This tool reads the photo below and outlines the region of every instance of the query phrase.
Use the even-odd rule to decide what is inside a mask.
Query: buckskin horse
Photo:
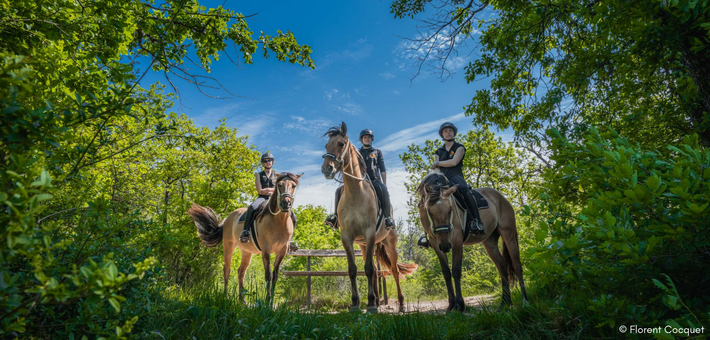
[[[376,314],[379,303],[376,288],[376,274],[372,259],[375,251],[379,263],[388,269],[394,278],[397,289],[400,313],[404,311],[404,298],[399,281],[406,275],[412,274],[416,269],[417,265],[398,262],[396,229],[386,230],[383,220],[378,227],[378,201],[372,183],[368,180],[364,166],[364,161],[358,151],[347,136],[347,125],[343,122],[340,127],[332,127],[323,135],[329,137],[321,171],[327,179],[332,179],[338,171],[343,173],[343,191],[337,209],[340,228],[341,241],[346,253],[348,264],[348,273],[351,281],[352,299],[351,310],[360,310],[360,299],[357,287],[357,267],[355,261],[353,244],[356,243],[360,246],[364,260],[368,286],[368,298],[367,311]]]
[[[239,235],[243,227],[244,221],[240,221],[240,217],[247,211],[246,207],[240,208],[231,213],[224,221],[209,207],[204,207],[194,204],[187,212],[193,219],[197,228],[198,235],[204,245],[212,247],[222,243],[224,248],[224,289],[227,290],[232,258],[235,247],[239,247],[242,255],[238,275],[240,297],[243,301],[244,276],[254,254],[261,254],[264,267],[267,296],[272,302],[274,290],[282,261],[287,252],[294,228],[290,212],[294,199],[294,195],[299,179],[302,175],[295,175],[291,173],[282,173],[278,176],[275,184],[276,190],[263,205],[261,211],[254,220],[254,226],[251,235],[252,242],[246,243],[239,242]],[[276,254],[273,273],[270,269],[270,257],[272,253]]]
[[[465,211],[456,201],[452,194],[457,190],[457,186],[452,186],[442,174],[430,172],[422,181],[417,190],[420,196],[419,210],[421,223],[440,262],[447,288],[449,303],[447,312],[456,308],[461,311],[466,310],[461,290],[462,261],[464,245],[482,244],[499,272],[503,293],[498,312],[506,305],[512,305],[510,293],[509,280],[515,282],[516,276],[519,282],[524,303],[528,303],[523,279],[514,209],[509,201],[499,192],[491,188],[476,189],[488,202],[489,208],[480,210],[480,216],[486,233],[482,235],[468,235],[464,240]],[[450,270],[446,254],[452,251],[452,265]],[[503,244],[502,253],[498,250],[498,237],[502,237]],[[456,292],[452,285],[452,271]]]

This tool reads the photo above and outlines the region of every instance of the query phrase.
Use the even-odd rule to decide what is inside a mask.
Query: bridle
[[[453,223],[454,209],[459,221],[463,227],[464,220],[461,219],[460,213],[456,202],[453,197],[453,194],[449,195],[448,199],[452,210],[449,217],[449,224],[435,227],[426,202],[428,202],[428,191],[424,190],[427,195],[424,198],[424,205],[430,225],[434,234],[446,233],[450,233],[453,228]],[[466,212],[464,212],[464,217],[466,216]],[[437,203],[441,203],[440,199]]]
[[[363,181],[367,178],[367,174],[365,174],[360,178],[351,174],[347,173],[344,169],[344,156],[349,150],[350,142],[348,138],[347,141],[343,149],[340,154],[340,156],[336,156],[335,154],[329,153],[325,154],[321,157],[325,159],[327,158],[331,159],[339,164],[339,169],[343,174],[359,181]]]
[[[295,194],[296,188],[294,188],[294,190],[293,194],[288,192],[281,194],[280,192],[279,183],[276,183],[276,191],[277,197],[276,201],[278,206],[280,200],[284,198],[290,198],[295,201]],[[271,204],[267,204],[268,206],[269,211],[272,215],[276,215],[280,212],[280,208],[279,210],[278,208],[276,212],[273,212],[271,208]]]

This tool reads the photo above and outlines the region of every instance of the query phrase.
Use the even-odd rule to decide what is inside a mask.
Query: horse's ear
[[[450,188],[445,190],[443,193],[444,196],[448,196],[454,193],[457,189],[458,185],[454,185],[454,186]]]
[[[347,127],[345,123],[341,121],[341,130],[344,136],[347,136]]]
[[[303,173],[302,173],[298,175],[295,176],[300,179],[300,177],[301,177],[305,174]]]

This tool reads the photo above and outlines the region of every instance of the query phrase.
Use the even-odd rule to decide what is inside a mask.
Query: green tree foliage
[[[501,192],[519,210],[529,201],[532,190],[539,181],[536,175],[540,173],[541,168],[537,160],[531,157],[524,151],[516,148],[510,143],[503,142],[501,137],[496,137],[494,133],[486,129],[469,130],[465,135],[457,136],[457,141],[465,146],[466,150],[462,169],[469,185],[475,188],[482,187],[491,187]],[[411,198],[408,204],[409,224],[414,227],[409,233],[423,234],[419,214],[418,205],[419,199],[416,190],[422,180],[431,170],[435,152],[442,144],[440,140],[433,141],[427,140],[423,146],[412,145],[400,157],[410,177],[405,185]],[[465,247],[464,254],[462,285],[467,294],[474,294],[483,290],[496,290],[500,284],[497,271],[482,246],[476,245],[472,247]],[[416,249],[414,259],[420,266],[417,273],[421,273],[424,286],[429,287],[427,294],[434,295],[445,291],[440,265],[433,251]],[[521,245],[524,250],[533,236],[525,227],[525,219],[517,216]]]
[[[593,319],[587,321],[597,326],[636,323],[656,325],[657,320],[672,319],[687,311],[706,311],[710,297],[703,282],[709,281],[710,211],[710,151],[700,147],[697,135],[687,137],[677,146],[668,146],[669,156],[659,150],[646,150],[634,145],[614,132],[600,133],[593,128],[580,144],[571,142],[552,129],[548,132],[553,139],[553,159],[556,165],[543,173],[547,184],[540,194],[540,199],[529,215],[538,217],[539,228],[534,232],[538,245],[528,251],[530,269],[536,283],[541,286],[566,287],[557,291],[557,299],[569,294],[582,294],[590,296]],[[679,311],[664,307],[666,300],[654,286],[665,274],[675,281],[674,293],[688,305]],[[688,314],[680,320],[696,323],[698,319]],[[707,319],[710,314],[700,315]]]
[[[173,104],[171,95],[165,95],[162,85],[139,86],[140,79],[150,70],[164,73],[170,85],[178,77],[205,89],[202,75],[190,73],[183,63],[194,60],[208,74],[211,62],[226,54],[227,43],[235,44],[239,61],[250,65],[260,47],[267,58],[271,52],[277,59],[313,68],[309,46],[298,44],[290,32],[254,37],[243,15],[220,7],[208,10],[195,1],[96,1],[0,1],[0,179],[1,193],[0,236],[7,245],[0,252],[0,336],[11,336],[26,332],[44,338],[76,338],[86,335],[116,339],[126,338],[140,316],[150,312],[151,306],[147,285],[164,284],[155,280],[163,276],[173,283],[193,283],[211,278],[218,271],[219,255],[201,250],[188,216],[183,214],[192,200],[220,208],[223,213],[241,205],[255,193],[251,179],[259,154],[234,130],[223,123],[215,129],[196,128],[187,117],[165,113]]]
[[[652,146],[662,145],[664,141],[679,142],[685,134],[693,132],[700,134],[701,145],[710,146],[710,27],[707,21],[710,10],[710,2],[693,0],[655,1],[590,0],[586,1],[559,0],[531,1],[427,1],[395,0],[390,8],[396,17],[414,16],[428,9],[435,9],[427,20],[429,32],[422,37],[422,42],[436,40],[419,46],[431,51],[434,46],[445,45],[444,53],[429,53],[428,56],[443,59],[453,56],[462,40],[473,38],[480,42],[480,56],[466,67],[466,78],[469,83],[492,75],[490,88],[478,90],[465,114],[474,116],[474,122],[494,125],[502,129],[513,128],[518,137],[537,138],[547,125],[566,126],[595,126],[600,129],[612,128],[633,141]]]

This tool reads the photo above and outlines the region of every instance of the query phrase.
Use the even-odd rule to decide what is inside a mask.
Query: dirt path
[[[406,311],[408,313],[413,313],[417,312],[424,313],[445,313],[448,306],[448,300],[427,301],[413,302],[407,302],[405,299]],[[480,295],[478,296],[464,297],[465,304],[467,308],[480,308],[482,304],[490,304],[496,298],[492,295]],[[388,305],[381,305],[377,310],[381,313],[397,313],[397,300],[390,298]]]

